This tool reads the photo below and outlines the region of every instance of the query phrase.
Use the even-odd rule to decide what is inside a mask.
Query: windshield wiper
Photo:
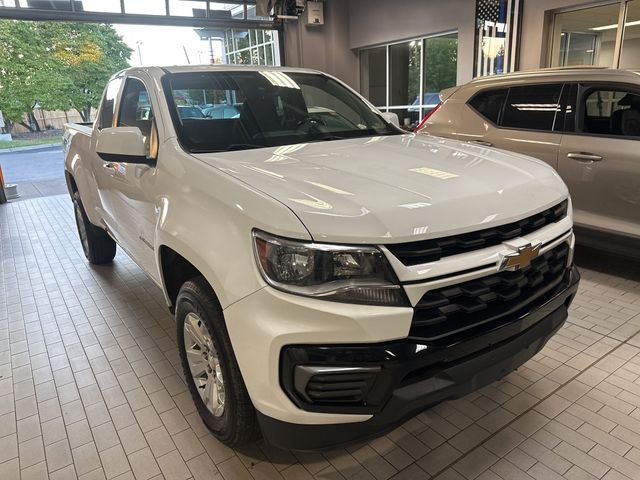
[[[189,149],[189,152],[193,154],[197,154],[214,153],[219,153],[224,151],[222,150],[221,150],[201,149]]]
[[[333,135],[325,135],[327,136],[323,136],[310,140],[310,142],[330,141],[339,140],[345,139],[345,137]]]
[[[230,144],[227,148],[223,150],[219,149],[190,149],[189,152],[193,154],[218,153],[222,153],[222,152],[242,150],[248,149],[263,148],[263,145],[249,144]]]
[[[264,146],[263,145],[251,144],[247,144],[241,143],[239,144],[231,144],[227,149],[227,151],[233,151],[249,149],[264,148]]]

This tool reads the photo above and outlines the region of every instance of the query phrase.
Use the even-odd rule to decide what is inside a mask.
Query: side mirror
[[[108,161],[148,165],[155,164],[155,160],[151,159],[147,157],[147,149],[145,139],[138,127],[117,127],[113,128],[106,128],[97,132],[96,148],[96,152],[101,159],[108,162]]]
[[[381,112],[383,119],[389,123],[393,124],[394,126],[398,127],[400,126],[399,122],[399,118],[397,114],[393,112]]]

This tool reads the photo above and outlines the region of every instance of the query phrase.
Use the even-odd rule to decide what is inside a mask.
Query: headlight
[[[381,251],[375,247],[365,246],[348,246],[325,244],[291,240],[273,236],[260,231],[253,232],[257,263],[263,277],[273,287],[286,292],[328,300],[351,303],[393,306],[409,306],[408,300],[393,271]]]

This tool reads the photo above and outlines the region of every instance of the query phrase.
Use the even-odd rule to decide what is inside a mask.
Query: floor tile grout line
[[[482,446],[487,442],[509,427],[528,413],[532,411],[543,402],[555,394],[564,387],[575,380],[606,357],[612,354],[640,333],[640,329],[631,335],[628,339],[623,341],[615,340],[621,343],[591,363],[576,374],[561,384],[555,389],[500,428],[485,438],[479,443],[459,457],[434,474],[431,478],[436,478],[468,456]]]

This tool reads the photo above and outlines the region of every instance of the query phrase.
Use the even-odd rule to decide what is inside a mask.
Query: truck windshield
[[[350,138],[400,134],[400,130],[384,121],[381,116],[348,89],[335,80],[321,74],[266,70],[262,71],[238,71],[168,74],[163,79],[164,89],[181,146],[192,153],[218,152]]]

